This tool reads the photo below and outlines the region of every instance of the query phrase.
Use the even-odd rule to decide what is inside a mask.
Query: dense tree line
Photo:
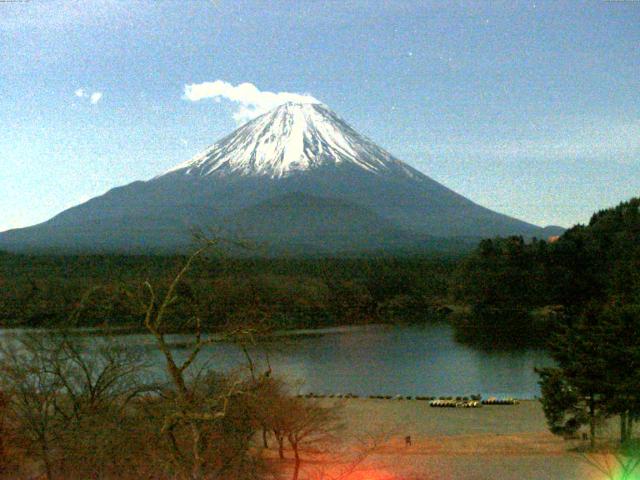
[[[526,241],[519,237],[483,240],[473,253],[462,261],[452,277],[451,292],[456,302],[467,305],[468,309],[456,318],[457,329],[462,338],[468,337],[484,339],[491,345],[498,343],[517,344],[521,342],[545,345],[554,332],[567,323],[579,318],[588,311],[608,305],[640,305],[640,199],[635,198],[616,207],[594,214],[588,225],[577,225],[553,241],[538,240]]]
[[[172,308],[176,328],[183,319],[198,315],[207,329],[215,329],[243,318],[269,318],[278,327],[321,326],[424,318],[431,311],[446,302],[448,279],[454,260],[422,257],[390,258],[269,259],[261,258],[226,258],[220,255],[213,255],[196,263],[180,285],[180,301]],[[140,326],[142,317],[141,286],[147,279],[157,280],[162,291],[185,260],[183,256],[128,256],[106,255],[76,256],[37,256],[4,254],[0,259],[0,323],[4,326],[47,326],[74,323],[79,326]]]
[[[451,293],[455,302],[465,305],[465,309],[453,316],[457,337],[463,341],[493,347],[497,345],[512,347],[543,343],[547,335],[549,323],[554,321],[558,308],[553,306],[561,303],[554,290],[556,273],[548,261],[550,245],[545,241],[525,242],[522,236],[483,240],[473,254],[463,260],[452,276]]]

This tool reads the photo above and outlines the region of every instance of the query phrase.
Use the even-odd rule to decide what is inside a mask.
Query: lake
[[[533,368],[553,365],[552,361],[543,350],[527,350],[514,352],[478,350],[455,342],[451,327],[444,322],[422,326],[387,326],[381,325],[342,328],[275,337],[261,342],[250,350],[260,372],[267,368],[267,358],[275,375],[284,376],[293,381],[301,381],[300,391],[326,394],[351,393],[359,395],[448,396],[468,395],[480,393],[484,396],[511,396],[519,398],[532,398],[539,394],[538,377]],[[213,367],[222,370],[242,369],[246,362],[239,347],[226,343],[217,343],[203,349],[202,358],[207,357]],[[163,366],[163,358],[155,348],[153,338],[147,335],[126,335],[125,340],[127,345],[144,353],[154,365]],[[168,340],[179,344],[190,338],[183,335],[171,335]],[[189,350],[176,347],[177,358],[184,358]]]

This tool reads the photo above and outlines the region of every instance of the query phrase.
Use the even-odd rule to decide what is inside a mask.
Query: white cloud
[[[193,102],[211,98],[218,102],[223,99],[238,104],[238,109],[233,116],[237,123],[243,123],[264,113],[286,102],[311,103],[321,103],[311,95],[286,92],[277,92],[261,91],[254,85],[250,83],[241,83],[236,86],[222,80],[184,85],[184,98]]]
[[[100,101],[103,95],[103,93],[101,92],[95,92],[91,94],[90,99],[91,104],[95,105],[96,104]]]
[[[103,97],[103,93],[97,91],[90,94],[86,92],[84,88],[79,88],[74,91],[75,96],[79,98],[88,99],[91,104],[94,105],[98,103]]]

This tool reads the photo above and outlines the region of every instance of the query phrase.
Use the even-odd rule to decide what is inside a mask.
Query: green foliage
[[[580,407],[581,400],[577,392],[568,382],[564,375],[562,370],[557,368],[547,368],[536,371],[540,374],[541,398],[542,407],[550,430],[554,435],[573,436],[582,424],[586,423],[587,419],[583,411]]]
[[[545,307],[558,301],[554,294],[555,277],[548,265],[549,246],[546,242],[535,240],[528,243],[521,237],[482,240],[476,251],[461,263],[452,277],[451,291],[455,301],[469,305],[469,309],[454,316],[455,335],[459,340],[483,346],[499,346],[511,348],[544,344],[555,316]]]
[[[640,331],[640,305],[635,305],[607,307],[590,321],[590,336],[595,337],[594,341],[598,342],[597,349],[597,355],[602,366],[605,370],[605,384],[607,399],[607,411],[612,414],[628,414],[634,418],[640,417],[640,393],[637,388],[640,383],[640,342],[637,336]]]
[[[536,346],[544,346],[548,335],[549,322],[547,317],[531,313],[526,307],[521,307],[516,305],[509,308],[503,307],[501,308],[486,304],[476,304],[471,307],[469,311],[452,314],[452,323],[456,340],[463,343],[473,344],[478,347],[490,349],[496,348],[507,349]]]
[[[626,442],[628,418],[637,418],[640,414],[640,394],[636,388],[640,379],[640,343],[637,337],[640,326],[640,308],[633,306],[606,307],[598,310],[593,309],[559,329],[549,346],[552,358],[556,361],[558,368],[541,370],[542,402],[552,433],[563,433],[566,429],[565,417],[571,416],[578,425],[589,417],[593,437],[595,430],[594,418],[615,415],[622,415],[621,441]]]
[[[475,251],[459,265],[451,279],[451,293],[455,301],[471,306],[468,317],[456,322],[460,337],[469,336],[468,332],[475,329],[491,339],[501,332],[512,341],[518,340],[531,343],[540,343],[538,332],[545,338],[549,338],[567,315],[576,318],[593,308],[598,309],[605,305],[640,305],[640,198],[635,198],[614,208],[595,213],[588,226],[578,225],[567,231],[555,242],[537,240],[526,242],[520,237],[513,237],[483,240]],[[531,312],[537,312],[536,325],[531,325]]]
[[[462,262],[454,277],[452,288],[455,298],[473,304],[485,304],[497,307],[509,308],[513,305],[528,307],[544,305],[549,302],[548,273],[544,263],[547,256],[548,244],[542,241],[525,242],[521,236],[483,240],[475,252]]]
[[[609,302],[640,303],[640,233],[640,198],[634,198],[611,209],[600,211],[593,215],[588,226],[578,226],[568,231],[554,244],[552,262],[570,274],[570,278],[562,284],[563,289],[562,303],[583,307],[589,303],[596,302],[601,304]]]

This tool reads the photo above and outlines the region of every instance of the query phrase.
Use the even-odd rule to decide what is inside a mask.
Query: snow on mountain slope
[[[315,169],[321,166],[350,163],[372,173],[395,172],[401,171],[408,176],[413,177],[417,172],[358,133],[324,105],[311,103],[287,103],[251,121],[192,159],[166,172],[198,176],[235,174],[281,178],[297,172]]]
[[[194,158],[148,181],[138,181],[117,188],[61,213],[43,224],[0,234],[0,247],[9,250],[131,252],[173,252],[190,248],[193,229],[222,231],[231,236],[266,241],[277,251],[290,248],[302,252],[350,252],[383,249],[418,250],[451,244],[460,245],[455,239],[515,235],[544,238],[546,232],[539,227],[484,208],[400,161],[357,132],[322,104],[288,102],[242,126]]]

